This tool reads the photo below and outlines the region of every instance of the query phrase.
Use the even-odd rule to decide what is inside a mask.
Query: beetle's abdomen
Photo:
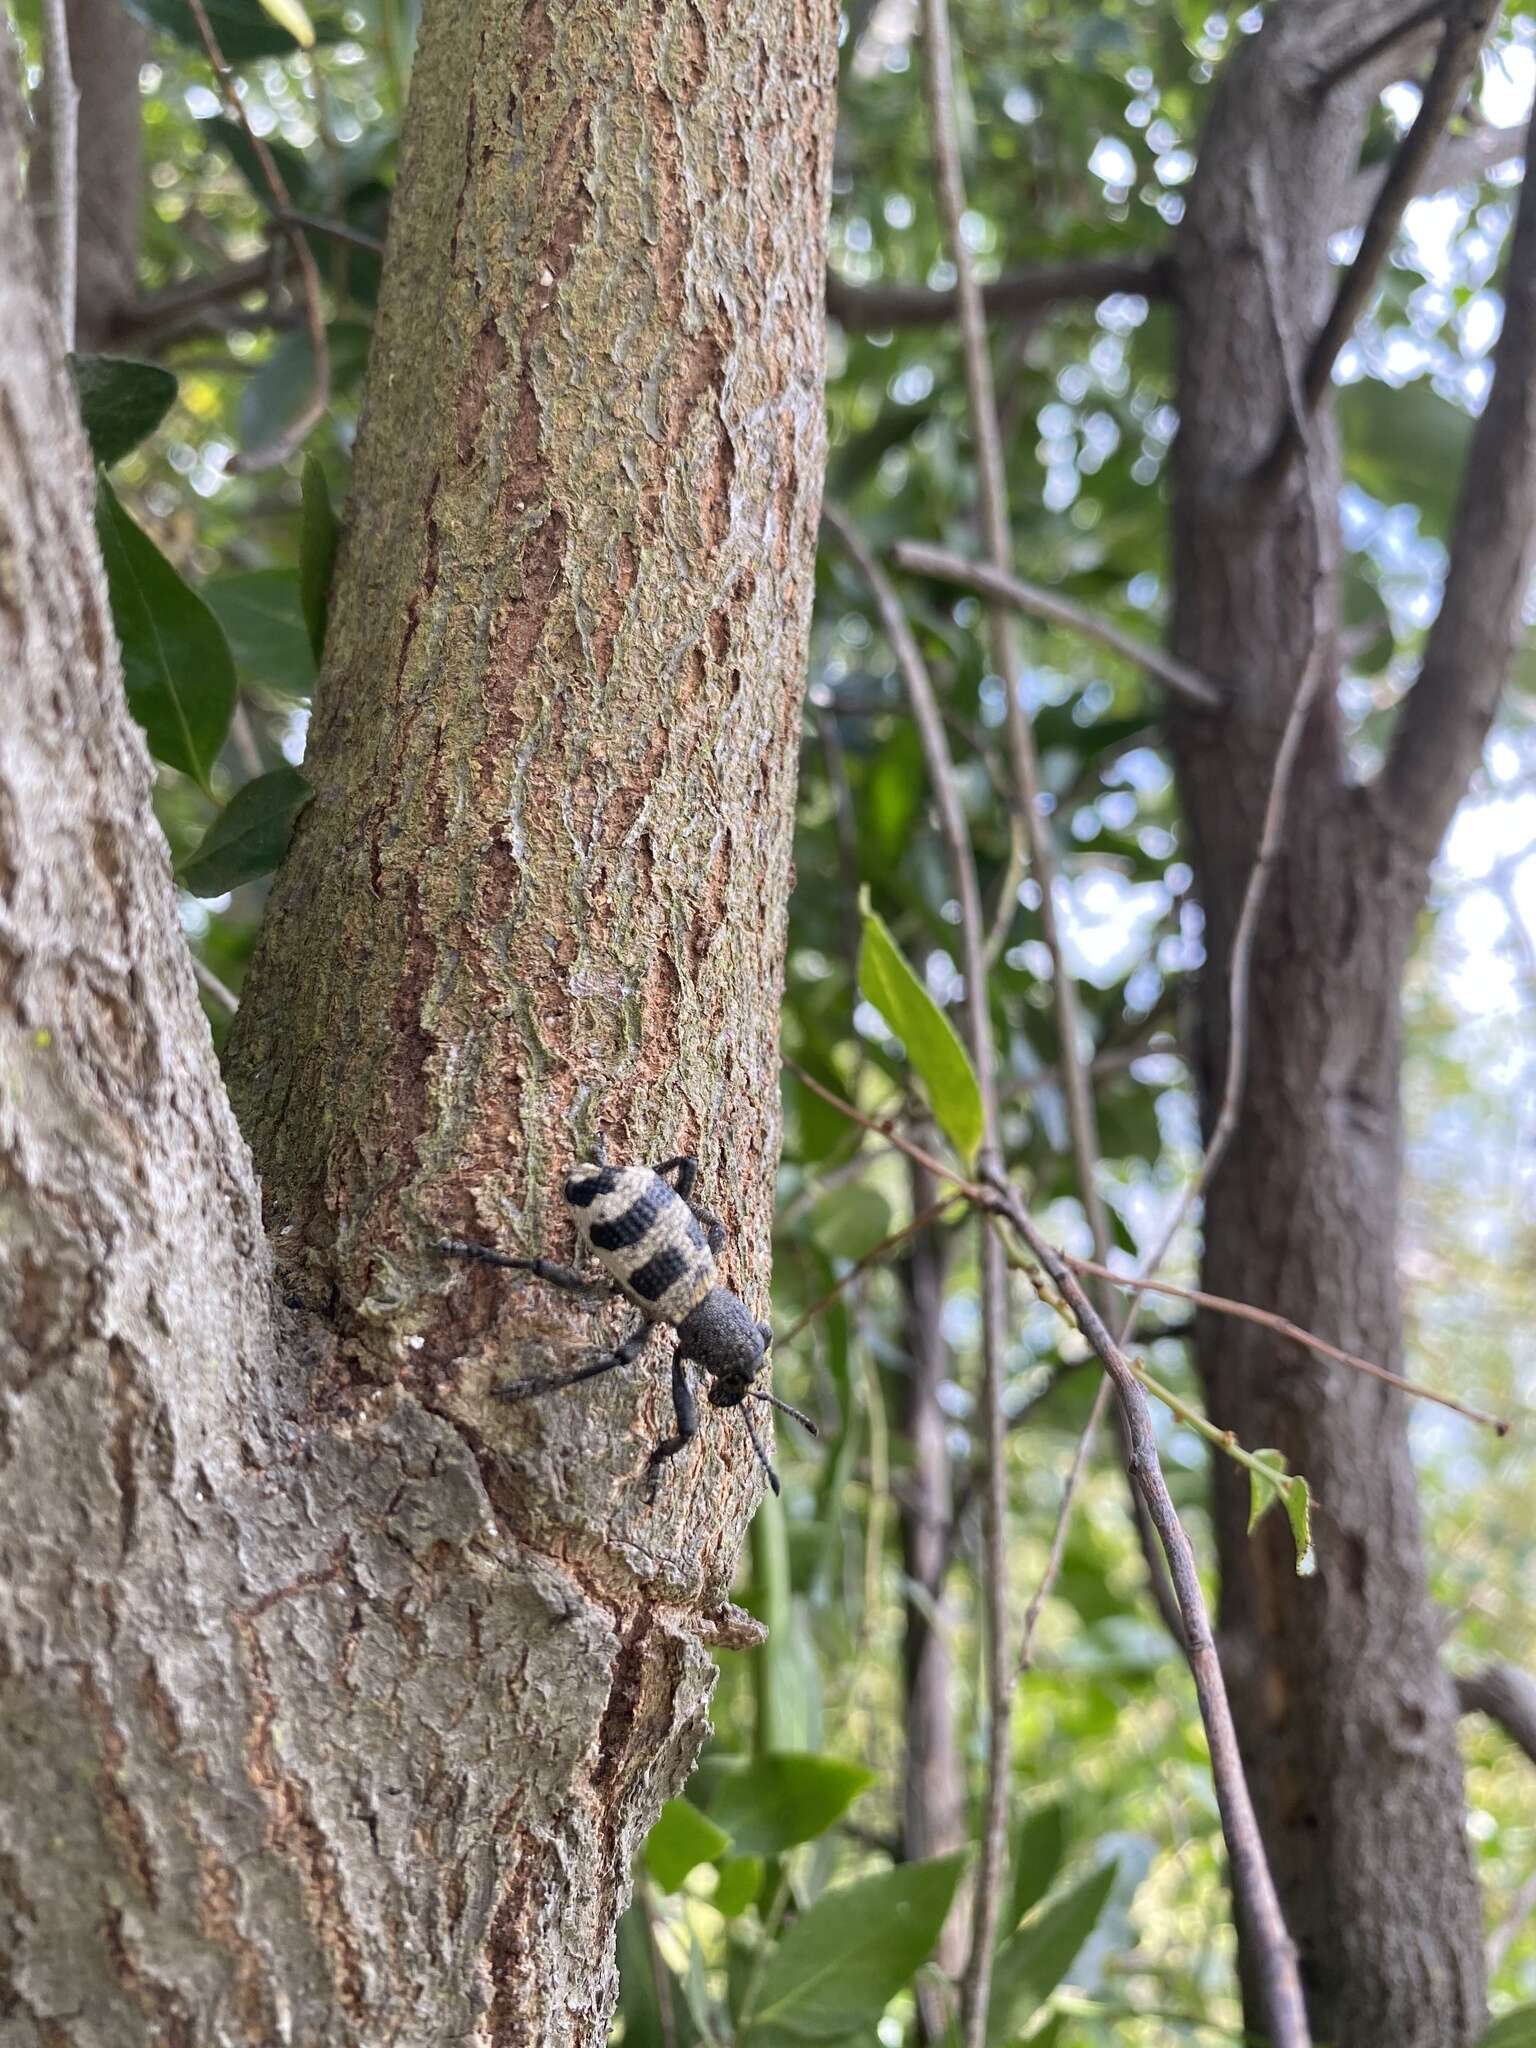
[[[649,1320],[680,1323],[716,1283],[715,1264],[700,1222],[672,1186],[647,1167],[575,1166],[565,1184],[564,1197],[592,1254],[641,1313]]]

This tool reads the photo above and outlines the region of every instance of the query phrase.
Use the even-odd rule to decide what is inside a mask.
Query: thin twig
[[[1007,1274],[1000,1237],[983,1216],[980,1247],[983,1372],[983,1436],[987,1468],[984,1597],[987,1616],[987,1696],[990,1719],[988,1818],[974,1913],[972,1952],[965,1974],[963,1996],[973,2048],[983,2041],[1006,1831],[1010,1719],[1006,1642],[1007,1562],[1002,1377],[1006,1344]],[[823,514],[867,581],[905,682],[925,757],[960,908],[961,951],[966,993],[966,1026],[981,1099],[982,1126],[981,1159],[987,1170],[1001,1172],[1000,1127],[981,903],[973,852],[943,721],[928,670],[891,584],[851,523],[835,505]],[[978,2008],[982,2033],[975,2033]]]
[[[49,159],[53,213],[52,254],[56,307],[66,353],[73,352],[75,344],[79,199],[78,144],[79,96],[72,74],[65,0],[43,0],[44,87],[48,114]]]
[[[1129,1359],[1119,1349],[1068,1265],[1035,1227],[1016,1191],[1005,1182],[993,1181],[1003,1214],[1064,1298],[1079,1328],[1112,1380],[1133,1444],[1132,1473],[1163,1544],[1180,1612],[1183,1640],[1206,1728],[1215,1786],[1235,1890],[1245,1913],[1273,2048],[1308,2048],[1311,2040],[1294,1947],[1287,1931],[1243,1771],[1233,1720],[1192,1549],[1171,1501],[1161,1468],[1146,1394]]]
[[[1329,314],[1309,354],[1303,381],[1303,394],[1308,412],[1314,412],[1328,388],[1334,363],[1372,293],[1381,264],[1385,261],[1407,206],[1447,123],[1455,113],[1497,9],[1497,0],[1465,0],[1462,7],[1448,15],[1435,62],[1413,122],[1397,150],[1372,206],[1357,254],[1341,280]]]
[[[1132,1277],[1063,1251],[1061,1257],[1074,1269],[1136,1293],[1148,1292],[1184,1300],[1217,1313],[1264,1327],[1307,1350],[1375,1378],[1411,1396],[1441,1405],[1495,1431],[1500,1437],[1509,1434],[1512,1422],[1396,1373],[1367,1358],[1336,1347],[1279,1314],[1199,1290],[1156,1279],[1144,1271]]]
[[[1503,1919],[1488,1939],[1486,1957],[1487,1974],[1492,1977],[1502,1965],[1517,1935],[1536,1908],[1536,1869],[1533,1869],[1512,1899]]]
[[[230,461],[229,469],[250,473],[278,467],[292,455],[326,411],[330,401],[330,362],[318,271],[303,227],[285,221],[284,232],[288,235],[300,277],[307,329],[313,357],[313,382],[309,398],[294,419],[265,447],[244,451]],[[270,149],[255,131],[209,19],[204,0],[187,0],[206,54],[228,105],[249,141],[277,216],[282,219],[292,214],[291,197]]]
[[[984,303],[964,231],[966,204],[958,131],[948,0],[923,0],[923,67],[937,206],[948,257],[955,271],[955,296],[977,473],[978,508],[985,553],[994,569],[1011,574],[1013,565],[1006,476]],[[1056,861],[1050,826],[1041,808],[1041,776],[1033,732],[1020,695],[1021,662],[1016,616],[993,598],[987,609],[994,665],[1004,685],[1008,747],[1017,808],[1039,897],[1040,931],[1052,962],[1052,998],[1078,1191],[1099,1257],[1108,1255],[1108,1221],[1097,1182],[1099,1143],[1092,1090],[1082,1050],[1077,996],[1061,940],[1055,901]],[[1004,1645],[1003,1421],[1000,1383],[992,1372],[983,1422],[988,1464],[988,1686],[991,1717],[983,1840],[971,1928],[970,1950],[962,1982],[962,2036],[967,2048],[984,2048],[988,2030],[993,1953],[1000,1907],[1008,1811],[1012,1685]],[[999,1249],[989,1237],[983,1239],[982,1310],[1004,1289]],[[982,1178],[1001,1174],[1000,1156],[989,1142]],[[979,929],[974,958],[979,975],[985,972],[985,944]],[[984,990],[972,992],[972,1008],[986,1009]]]
[[[1046,1566],[1025,1614],[1015,1676],[1021,1680],[1032,1666],[1034,1642],[1042,1610],[1060,1574],[1073,1510],[1104,1410],[1113,1391],[1110,1379],[1101,1374],[1089,1415],[1080,1434],[1059,1507]]]
[[[192,960],[194,975],[199,986],[215,1003],[232,1017],[238,1012],[239,1000],[235,993],[199,958],[194,953]]]
[[[1163,684],[1168,690],[1199,709],[1211,711],[1223,709],[1227,698],[1221,686],[1150,642],[1141,641],[1054,591],[1027,582],[993,564],[971,561],[950,551],[921,541],[898,541],[892,552],[895,563],[904,570],[967,589],[1106,646]]]
[[[290,209],[272,212],[271,217],[276,224],[290,230],[296,227],[380,256],[384,254],[385,244],[382,238],[353,227],[346,222]]]
[[[1069,299],[1099,302],[1120,292],[1158,301],[1170,297],[1173,286],[1173,264],[1165,254],[1148,257],[1088,259],[1013,273],[981,287],[987,315],[1007,319],[1033,316]],[[955,316],[957,293],[912,285],[855,284],[829,271],[826,280],[827,312],[850,331],[865,332],[893,327],[941,325]]]
[[[811,1307],[806,1310],[784,1331],[775,1335],[775,1346],[780,1349],[795,1339],[849,1287],[873,1266],[879,1264],[895,1249],[928,1226],[941,1220],[957,1200],[964,1199],[957,1191],[951,1190],[862,1255]]]

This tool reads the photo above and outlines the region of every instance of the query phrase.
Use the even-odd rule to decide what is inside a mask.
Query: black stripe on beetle
[[[615,1349],[579,1371],[506,1384],[495,1390],[502,1399],[518,1400],[572,1386],[631,1362],[643,1349],[655,1322],[669,1321],[678,1331],[671,1378],[677,1432],[656,1445],[649,1460],[653,1498],[660,1465],[685,1448],[699,1431],[699,1415],[687,1367],[696,1363],[707,1377],[707,1402],[715,1408],[739,1408],[755,1454],[776,1494],[781,1487],[745,1404],[758,1401],[790,1414],[816,1435],[809,1418],[756,1384],[773,1337],[769,1326],[754,1321],[741,1298],[718,1281],[715,1259],[726,1241],[720,1220],[690,1200],[699,1169],[693,1157],[678,1156],[653,1168],[584,1164],[573,1168],[562,1190],[582,1240],[604,1271],[595,1279],[540,1258],[512,1258],[484,1245],[444,1239],[438,1247],[449,1254],[501,1267],[524,1270],[570,1291],[592,1291],[608,1282],[639,1307],[643,1320]],[[676,1172],[675,1188],[664,1176]]]

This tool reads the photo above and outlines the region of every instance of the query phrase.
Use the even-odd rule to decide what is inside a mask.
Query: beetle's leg
[[[613,1351],[603,1354],[588,1366],[567,1374],[554,1375],[507,1383],[492,1389],[497,1398],[514,1401],[571,1387],[633,1362],[648,1342],[652,1326],[643,1320]]]
[[[672,1361],[672,1395],[677,1426],[676,1434],[663,1440],[654,1448],[649,1461],[650,1480],[649,1485],[650,1498],[654,1501],[659,1481],[661,1464],[681,1452],[699,1432],[699,1418],[697,1404],[685,1361],[678,1352]]]
[[[676,1172],[676,1191],[685,1202],[689,1201],[698,1177],[699,1169],[697,1158],[692,1155],[678,1155],[661,1162],[652,1169],[660,1178]]]
[[[583,1275],[573,1269],[539,1257],[530,1258],[505,1255],[488,1246],[454,1239],[441,1239],[436,1248],[451,1256],[486,1264],[501,1269],[526,1271],[554,1286],[575,1293],[592,1293],[602,1290],[611,1290],[613,1284],[606,1274]]]
[[[680,1155],[662,1162],[652,1169],[660,1177],[676,1171],[676,1191],[704,1228],[707,1242],[712,1255],[719,1257],[727,1241],[727,1233],[722,1221],[713,1211],[692,1199],[692,1192],[697,1182],[699,1171],[698,1160],[692,1155]]]

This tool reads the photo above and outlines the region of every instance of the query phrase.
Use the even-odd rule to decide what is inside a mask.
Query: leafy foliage
[[[307,232],[323,285],[333,401],[300,457],[272,476],[231,471],[229,453],[269,439],[306,400],[314,365],[293,301],[291,259],[243,131],[217,112],[186,0],[129,0],[153,33],[143,106],[149,181],[140,293],[209,292],[208,316],[124,342],[159,363],[76,365],[102,484],[103,548],[133,706],[159,764],[156,798],[200,958],[237,990],[271,871],[307,793],[298,764],[319,663],[398,151],[414,14],[407,0],[313,10],[313,50],[255,0],[212,0],[213,23],[298,208],[346,233]],[[721,1656],[713,1745],[646,1845],[620,1941],[623,2048],[915,2039],[914,1999],[941,1986],[935,1952],[958,1862],[905,1864],[906,1652],[926,1626],[949,1658],[956,1750],[968,1794],[978,1785],[980,1579],[966,1519],[940,1596],[916,1582],[909,1551],[922,1472],[910,1430],[922,1286],[939,1299],[941,1448],[952,1494],[974,1489],[977,1353],[975,1233],[947,1223],[848,1286],[777,1358],[776,1380],[830,1423],[820,1447],[785,1458],[786,1498],[758,1517],[743,1597],[772,1627],[767,1652]],[[1151,2016],[1166,2009],[1239,2035],[1220,1844],[1198,1717],[1146,1603],[1117,1475],[1090,1472],[1013,1726],[1014,1797],[993,2038],[1073,2048],[1161,2048],[1183,2033]],[[930,817],[925,762],[877,616],[845,562],[819,565],[783,1018],[785,1046],[814,1079],[880,1117],[922,1093],[944,1138],[968,1161],[981,1135],[975,1075],[953,1023],[963,1003],[951,878]],[[1127,664],[1054,628],[1027,627],[1024,683],[1063,859],[1060,892],[1096,1075],[1111,1228],[1127,1256],[1154,1238],[1196,1155],[1183,1020],[1203,941],[1155,694]],[[966,13],[963,117],[970,228],[985,276],[1071,259],[1155,257],[1175,233],[1214,75],[1249,27],[1210,9],[978,4]],[[1360,332],[1339,407],[1347,464],[1345,741],[1367,767],[1422,640],[1483,358],[1472,336],[1509,208],[1498,177],[1457,199],[1442,262],[1409,236]],[[1164,480],[1173,433],[1170,314],[1153,296],[1122,292],[993,329],[1019,566],[1139,637],[1159,636],[1167,600]],[[1460,956],[1428,939],[1411,1018],[1415,1130],[1408,1258],[1440,1276],[1416,1312],[1412,1353],[1486,1405],[1510,1407],[1531,1369],[1529,1194],[1491,1075],[1520,1060],[1510,1006],[1486,1041],[1457,1046]],[[910,577],[899,588],[942,699],[988,916],[1003,916],[990,1000],[1008,1158],[1050,1234],[1081,1243],[1038,898],[1002,900],[1012,852],[1009,810],[993,781],[1004,703],[968,596]],[[830,486],[877,549],[908,535],[974,548],[974,464],[953,327],[848,322],[830,333]],[[856,8],[844,53],[831,264],[851,287],[945,285],[914,45],[901,8]],[[772,1312],[783,1332],[933,1194],[796,1080],[787,1085]],[[1420,1439],[1445,1607],[1465,1617],[1466,1649],[1532,1662],[1528,1455],[1434,1425]],[[1057,1317],[1018,1291],[1007,1367],[1010,1593],[1039,1582],[1063,1473],[1095,1387]],[[1529,1868],[1528,1787],[1496,1735],[1468,1730],[1473,1843],[1498,1918]],[[1159,1414],[1159,1445],[1177,1506],[1201,1537],[1210,1447],[1176,1414]],[[1490,808],[1532,774],[1534,727],[1517,701],[1490,756]],[[1190,1391],[1185,1318],[1147,1315],[1147,1356],[1168,1386]],[[1512,1942],[1498,1995],[1536,1996],[1536,1941]],[[1254,1507],[1283,1502],[1304,1555],[1307,1494],[1255,1477]],[[1501,1190],[1466,1177],[1470,1157],[1506,1159]],[[1529,2013],[1498,2022],[1484,2048],[1516,2048]],[[1454,935],[1460,910],[1446,882],[1436,929]],[[1395,123],[1383,110],[1371,146],[1389,152]]]

